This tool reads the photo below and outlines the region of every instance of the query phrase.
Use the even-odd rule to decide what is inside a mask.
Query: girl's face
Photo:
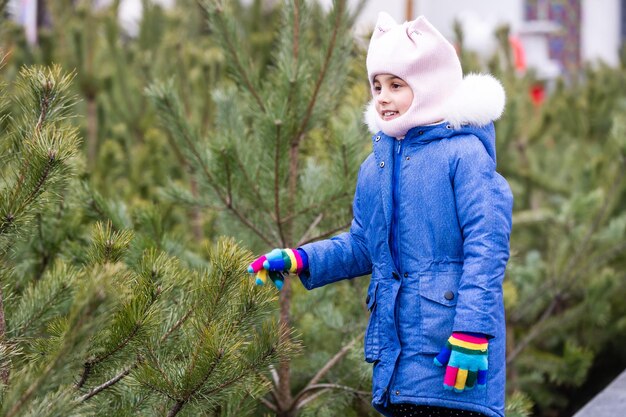
[[[413,94],[412,90],[406,82],[397,76],[390,74],[379,74],[374,77],[373,86],[374,91],[375,107],[380,117],[385,121],[390,121],[404,114],[410,107],[413,101]]]

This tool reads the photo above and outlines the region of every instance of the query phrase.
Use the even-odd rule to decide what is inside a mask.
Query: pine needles
[[[87,198],[84,207],[98,212],[99,217],[114,219],[96,223],[87,236],[82,236],[67,250],[48,254],[40,241],[44,263],[38,268],[16,269],[12,250],[34,230],[43,236],[42,228],[52,212],[61,219],[64,204],[72,204],[65,189],[72,180],[79,142],[76,128],[71,125],[73,97],[68,93],[73,75],[65,75],[56,67],[23,69],[17,86],[20,117],[8,120],[12,130],[3,136],[3,159],[8,163],[1,167],[0,200],[0,377],[0,417],[23,416],[165,414],[173,416],[187,409],[217,410],[235,397],[263,394],[267,389],[269,366],[294,354],[299,347],[290,330],[275,323],[276,295],[268,288],[255,288],[245,269],[252,255],[227,238],[220,240],[208,250],[204,269],[194,269],[164,251],[166,243],[159,210],[147,208],[136,216],[138,228],[110,202],[86,186],[72,191]],[[49,209],[60,204],[57,212]]]

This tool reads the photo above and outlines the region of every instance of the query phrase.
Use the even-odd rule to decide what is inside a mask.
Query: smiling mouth
[[[398,116],[399,114],[399,112],[395,111],[384,111],[380,113],[384,121],[390,120]]]

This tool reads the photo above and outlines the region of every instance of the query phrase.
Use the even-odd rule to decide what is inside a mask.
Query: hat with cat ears
[[[446,107],[449,101],[460,88],[463,81],[461,65],[454,47],[425,17],[421,16],[412,21],[399,24],[387,13],[380,12],[369,45],[366,62],[369,82],[373,92],[373,81],[375,76],[381,74],[392,74],[401,78],[411,87],[413,94],[413,102],[405,113],[394,119],[387,121],[383,120],[380,114],[376,113],[375,124],[386,134],[393,137],[403,137],[411,127],[430,124],[445,120],[449,112]]]

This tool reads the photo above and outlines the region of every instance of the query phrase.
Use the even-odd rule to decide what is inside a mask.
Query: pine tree
[[[13,365],[15,360],[29,354],[20,346],[15,344],[13,324],[11,314],[11,304],[13,300],[13,289],[7,285],[12,275],[9,258],[17,239],[31,231],[36,215],[55,195],[67,180],[71,170],[71,160],[77,151],[78,142],[76,130],[62,123],[69,115],[72,99],[66,92],[73,75],[62,75],[59,67],[48,70],[38,68],[22,70],[17,83],[21,93],[16,99],[22,110],[21,117],[12,119],[5,112],[8,98],[4,95],[6,86],[2,86],[3,126],[12,125],[12,130],[4,130],[2,139],[2,181],[0,185],[0,253],[2,284],[0,295],[0,348],[3,354],[0,369],[2,388],[3,408],[8,415],[15,415],[23,403],[30,398],[40,382],[32,377],[28,382],[30,386],[21,383],[25,395],[11,404],[11,394],[7,389],[18,373]],[[58,353],[63,351],[64,347],[60,343],[51,355],[51,361],[36,371],[42,372],[42,379],[57,365]],[[79,318],[75,314],[90,306],[91,297],[84,297],[85,304],[77,305],[73,315],[68,315],[67,319],[73,323]],[[25,316],[17,327],[27,331],[31,321]],[[38,308],[35,303],[31,307]]]
[[[176,88],[181,94],[185,111],[191,116],[200,118],[206,126],[213,107],[207,87],[218,83],[222,72],[222,58],[220,50],[206,33],[206,24],[200,13],[200,7],[193,1],[178,1],[176,7],[167,11],[157,4],[146,1],[137,39],[129,37],[117,21],[119,1],[106,7],[94,8],[91,1],[59,0],[48,4],[52,25],[40,29],[39,45],[30,46],[26,44],[22,33],[15,27],[2,38],[2,45],[11,53],[4,73],[9,80],[21,65],[60,63],[62,67],[76,70],[76,80],[73,84],[73,90],[80,98],[75,110],[80,116],[73,122],[79,127],[87,160],[87,169],[91,184],[106,198],[114,196],[132,205],[161,200],[160,188],[173,183],[187,182],[178,153],[167,150],[167,137],[154,128],[154,110],[143,93],[150,80],[178,73]],[[170,213],[172,220],[191,230],[196,244],[201,248],[204,239],[215,237],[212,228],[213,215],[210,211],[201,213],[197,206],[185,212],[175,207]],[[197,193],[195,185],[191,184],[192,193]],[[189,94],[206,90],[206,94]]]
[[[351,200],[358,168],[368,150],[369,142],[361,122],[360,107],[367,93],[360,69],[354,69],[354,39],[349,29],[353,19],[344,1],[337,1],[331,11],[326,13],[303,0],[284,2],[274,44],[271,64],[258,60],[248,44],[245,29],[231,9],[222,2],[204,2],[213,35],[221,42],[235,85],[226,84],[212,91],[215,107],[214,126],[205,133],[200,127],[187,119],[171,82],[159,83],[150,88],[149,94],[159,111],[163,125],[181,150],[192,173],[198,180],[201,199],[194,204],[224,208],[225,214],[220,219],[223,229],[260,251],[276,247],[293,247],[334,234],[348,227],[351,219]],[[307,404],[330,391],[346,391],[349,395],[370,396],[366,387],[347,386],[333,381],[322,383],[355,347],[364,326],[364,311],[360,302],[363,288],[361,283],[338,289],[320,290],[317,295],[302,294],[302,288],[287,281],[280,295],[280,322],[287,326],[308,313],[298,307],[298,303],[321,302],[324,295],[334,291],[350,292],[348,299],[357,300],[343,306],[343,313],[329,301],[324,304],[329,308],[318,320],[318,326],[332,318],[343,320],[342,315],[351,308],[351,315],[360,325],[351,326],[349,334],[324,331],[326,347],[320,334],[309,335],[310,342],[323,349],[314,368],[302,362],[312,361],[310,354],[301,362],[283,361],[276,370],[271,396],[262,400],[263,404],[278,416],[295,416]],[[328,340],[344,337],[336,352],[329,352]],[[334,411],[343,410],[340,403]],[[291,368],[296,362],[301,368]]]
[[[72,205],[77,196],[92,196],[88,208],[124,224],[124,218],[111,213],[112,204],[88,188],[77,187],[73,177],[79,168],[77,129],[70,124],[74,98],[69,92],[73,75],[63,75],[59,68],[35,68],[22,70],[18,83],[20,115],[0,121],[11,129],[2,138],[2,182],[0,186],[0,409],[1,416],[116,415],[205,415],[238,416],[250,413],[250,397],[257,397],[267,391],[270,366],[291,356],[298,347],[289,328],[274,321],[276,295],[268,289],[257,289],[247,278],[246,266],[253,256],[229,239],[221,239],[209,249],[204,267],[189,268],[158,246],[169,241],[159,231],[160,210],[144,209],[128,227],[115,228],[113,221],[82,225],[88,233],[64,234],[56,231],[63,239],[53,252],[46,244],[47,265],[30,262],[40,245],[31,241],[29,234],[47,235],[56,225],[46,219],[57,215],[61,223],[67,209],[76,219],[87,220],[87,209]],[[24,254],[29,248],[34,254]]]
[[[626,163],[624,101],[626,94],[623,63],[617,68],[590,65],[581,69],[578,80],[559,80],[544,104],[533,104],[528,94],[530,87],[538,82],[532,72],[521,76],[513,69],[508,40],[508,30],[504,27],[497,33],[501,44],[500,53],[488,65],[502,79],[508,92],[507,109],[502,120],[497,123],[498,167],[511,184],[515,200],[511,244],[512,254],[504,286],[508,331],[508,389],[526,394],[546,416],[553,410],[566,410],[577,397],[571,394],[588,379],[590,369],[610,352],[616,372],[626,366],[626,358],[617,354],[614,341],[625,338],[622,303],[615,300],[615,294],[623,293],[625,280],[623,253],[626,248],[626,229],[624,219],[626,184],[624,173]],[[469,66],[480,66],[475,58],[465,53]]]
[[[112,314],[101,318],[100,310],[117,311],[135,292],[119,284],[121,274],[135,277],[149,252],[178,266],[176,275],[201,274],[210,267],[204,246],[214,247],[218,233],[233,235],[257,253],[313,239],[347,224],[357,167],[368,151],[368,136],[358,121],[369,92],[363,74],[363,50],[330,46],[336,20],[310,3],[266,8],[261,0],[252,2],[228,1],[223,12],[206,19],[195,0],[180,0],[170,12],[148,2],[137,39],[128,37],[116,22],[116,2],[106,9],[92,10],[89,1],[47,1],[52,25],[40,31],[39,46],[28,46],[18,25],[2,21],[0,42],[9,54],[2,78],[14,81],[23,65],[59,63],[64,69],[78,69],[69,91],[80,100],[73,111],[81,117],[65,119],[85,138],[80,154],[88,155],[89,138],[97,138],[95,164],[80,156],[70,158],[74,176],[56,177],[21,215],[22,223],[0,238],[5,250],[0,268],[7,329],[12,332],[33,320],[27,339],[48,337],[48,345],[28,344],[2,344],[11,379],[19,367],[65,334],[80,341],[108,328]],[[615,375],[626,362],[620,342],[625,336],[623,292],[624,188],[620,169],[623,153],[624,68],[583,67],[577,80],[556,83],[543,106],[533,105],[526,92],[537,81],[531,73],[518,77],[508,58],[508,31],[498,31],[501,47],[495,58],[484,64],[461,48],[465,71],[490,70],[504,82],[509,102],[503,119],[496,123],[499,171],[511,182],[515,198],[512,256],[505,283],[509,346],[507,414],[529,415],[529,401],[533,401],[536,415],[571,415],[578,403],[610,382],[597,374]],[[306,292],[296,283],[282,304],[290,321],[299,331],[307,352],[268,372],[273,394],[249,401],[227,400],[214,414],[266,414],[267,410],[304,415],[373,415],[368,403],[370,367],[362,361],[360,334],[368,314],[362,305],[365,278]],[[52,386],[43,380],[21,410],[35,410],[66,385],[65,398],[76,399],[117,376],[137,362],[133,342],[91,371],[79,393],[71,384],[79,381],[93,346],[86,342],[71,370],[58,373],[63,359],[48,374],[72,383]],[[16,184],[21,172],[21,158],[32,144],[22,139],[33,127],[32,107],[11,99],[0,111],[2,194]],[[140,396],[133,369],[116,383],[82,403],[79,414],[101,409],[112,415],[136,412],[165,414],[175,405],[156,395]],[[133,236],[118,262],[93,263],[89,257],[105,235]],[[74,326],[74,337],[50,317],[61,316],[68,322],[78,313],[101,321]],[[192,400],[180,413],[211,413]],[[47,311],[26,313],[34,305],[46,304],[47,296],[57,301]],[[7,96],[28,97],[11,81],[4,91]],[[302,132],[295,161],[289,155],[295,133]],[[289,169],[297,170],[295,198],[289,190]],[[148,98],[143,91],[152,80],[169,78],[173,81],[152,86]],[[75,305],[95,289],[103,297]],[[118,397],[125,408],[113,410],[107,400]],[[158,104],[165,128],[158,129],[155,108]],[[237,217],[237,211],[262,233],[257,233]],[[351,43],[342,28],[335,39]],[[280,136],[279,159],[275,159],[277,132]],[[158,302],[166,302],[169,293],[161,291]],[[196,288],[184,280],[179,288]],[[287,378],[272,378],[288,369]],[[209,182],[201,160],[214,180]],[[281,222],[276,222],[276,200]]]

